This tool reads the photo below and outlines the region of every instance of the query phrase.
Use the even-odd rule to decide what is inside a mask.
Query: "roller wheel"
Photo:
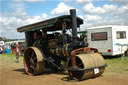
[[[68,70],[68,72],[70,76],[71,77],[76,80],[80,80],[84,73],[84,71],[72,71]],[[77,57],[76,58],[76,64],[77,68],[81,68],[82,70],[84,67],[84,66],[81,60]],[[68,67],[72,67],[72,65],[71,58],[68,63]]]
[[[24,66],[25,70],[28,75],[36,75],[42,73],[44,69],[44,62],[42,61],[43,59],[43,55],[41,51],[40,49],[39,51],[39,49],[35,47],[31,47],[31,48],[26,49],[24,56]]]
[[[69,60],[68,65],[69,69],[71,66],[72,70],[68,70],[69,74],[73,79],[78,80],[82,80],[94,77],[98,77],[99,76],[104,72],[105,68],[106,65],[102,56],[98,53],[89,53],[85,54],[82,54],[76,55],[76,67],[74,68],[72,68],[72,64],[71,59]]]

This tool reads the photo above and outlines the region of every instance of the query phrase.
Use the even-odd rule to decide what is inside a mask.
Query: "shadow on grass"
[[[51,74],[64,75],[68,75],[68,73],[67,72],[59,71],[47,70],[44,71],[46,72],[43,72],[44,75]]]
[[[119,55],[117,56],[103,56],[105,60],[106,59],[112,59],[121,58],[123,56]]]
[[[23,74],[27,75],[24,68],[19,68],[21,69],[14,69],[13,71],[21,72]]]
[[[92,79],[95,79],[99,77],[103,77],[103,75],[102,75],[95,77],[88,78],[81,80],[79,80],[75,78],[73,78],[68,75],[67,77],[64,77],[60,79],[67,82],[79,82]]]
[[[40,74],[39,74],[35,76],[39,76],[48,75],[54,78],[59,79],[66,82],[77,82],[86,80],[95,79],[98,77],[94,77],[82,80],[75,79],[70,76],[69,75],[67,72],[56,72],[52,70],[46,69],[45,71]],[[20,68],[22,69],[15,69],[12,71],[16,71],[21,73],[25,75],[27,75],[24,68]],[[53,75],[50,75],[51,74],[62,75],[66,75],[66,77],[59,78]],[[101,76],[97,76],[99,77],[103,77],[103,75],[99,75]]]
[[[45,69],[47,70],[43,70],[45,71],[41,73],[36,76],[45,75],[53,74],[62,75],[67,75],[69,74],[65,72],[55,71],[49,69]],[[21,72],[23,74],[27,75],[27,73],[26,73],[24,68],[20,68],[22,69],[14,69],[13,71]]]

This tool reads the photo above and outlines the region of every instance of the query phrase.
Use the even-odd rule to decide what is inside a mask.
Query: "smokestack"
[[[73,40],[76,40],[77,38],[77,24],[76,11],[75,9],[71,9],[70,12],[72,23],[72,32]]]

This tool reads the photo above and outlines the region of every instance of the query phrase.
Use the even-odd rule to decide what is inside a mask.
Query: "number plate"
[[[95,68],[94,70],[94,74],[98,74],[99,72],[99,68]]]

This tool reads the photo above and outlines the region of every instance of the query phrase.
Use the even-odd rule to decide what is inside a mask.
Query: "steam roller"
[[[71,10],[70,11],[70,15],[66,15],[60,16],[50,19],[32,24],[18,28],[18,32],[25,32],[25,37],[27,48],[24,54],[24,66],[25,70],[28,75],[35,75],[42,74],[46,69],[50,69],[56,72],[60,71],[66,71],[72,79],[81,80],[99,76],[104,72],[106,64],[105,63],[103,58],[96,48],[90,48],[88,47],[89,43],[85,42],[84,42],[83,38],[77,36],[77,28],[80,27],[81,24],[83,24],[83,20],[80,18],[76,16],[76,11],[77,10],[73,9]]]
[[[77,54],[76,50],[74,50],[75,52],[72,51],[72,54],[73,52],[75,56],[69,57],[69,60],[66,62],[64,62],[68,64],[62,69],[66,69],[68,72],[70,76],[71,77],[76,80],[82,80],[90,78],[99,76],[104,72],[105,68],[106,65],[102,56],[98,53],[92,50],[88,51],[84,51],[87,53],[82,53],[82,51],[79,51]],[[45,62],[45,57],[42,51],[41,50],[41,49],[35,47],[31,47],[27,49],[24,56],[24,65],[26,73],[30,75],[35,75],[40,74],[44,72],[45,68],[49,68],[47,67],[46,67],[48,62]],[[75,57],[75,61],[74,63],[74,58],[72,57]],[[73,65],[75,62],[75,66]],[[60,66],[59,64],[58,67]],[[78,48],[77,50],[79,50]],[[90,52],[92,53],[89,53]]]

